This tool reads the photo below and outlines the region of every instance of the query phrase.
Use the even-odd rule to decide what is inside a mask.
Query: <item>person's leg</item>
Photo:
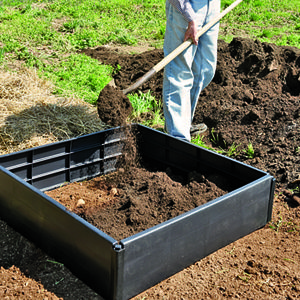
[[[204,68],[206,68],[214,58],[210,58],[212,46],[205,47],[199,52],[199,46],[192,45],[178,56],[166,66],[164,71],[163,94],[163,99],[165,122],[165,128],[168,133],[174,136],[185,140],[190,141],[190,128],[192,119],[201,90],[211,81],[213,75],[209,77],[207,73],[213,74],[210,67],[208,70],[201,71],[203,54],[208,56],[206,65],[206,58],[204,58]],[[187,28],[188,24],[181,14],[166,0],[166,8],[167,22],[164,45],[164,52],[165,56],[169,54],[183,42],[185,32]],[[219,12],[220,0],[191,0],[192,5],[198,16],[199,29],[215,15]],[[210,7],[212,11],[218,1],[218,6],[214,8],[216,13],[208,11]],[[196,52],[198,52],[196,64],[194,60]],[[213,35],[218,35],[217,30]],[[205,37],[202,43],[206,43]],[[207,42],[211,43],[209,37]]]
[[[202,90],[210,83],[214,76],[217,62],[217,46],[219,27],[219,23],[215,25],[200,37],[197,52],[196,52],[192,66],[192,71],[194,75],[194,80],[193,87],[191,91],[191,115],[193,119],[199,96]],[[203,25],[207,24],[209,22],[215,18],[220,12],[220,0],[206,0],[208,7],[208,11],[205,19]]]
[[[184,51],[169,63],[164,70],[163,93],[163,100],[165,123],[166,130],[170,135],[189,141],[190,139],[191,109],[190,91],[192,87],[194,78],[191,69],[193,60],[197,47],[194,45]],[[164,55],[166,56],[170,53],[182,43],[184,39],[184,35],[188,24],[181,14],[166,0],[166,7],[167,21],[164,45]]]

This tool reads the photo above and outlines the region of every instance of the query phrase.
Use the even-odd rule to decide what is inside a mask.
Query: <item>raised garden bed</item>
[[[116,128],[61,142],[6,155],[0,157],[0,216],[12,226],[69,267],[75,274],[107,299],[127,299],[137,294],[224,246],[262,227],[271,219],[274,189],[274,178],[267,173],[221,155],[171,137],[165,134],[136,124],[129,127],[136,138],[138,154],[145,164],[156,165],[161,169],[171,168],[177,172],[184,174],[194,171],[207,174],[215,174],[234,184],[235,188],[230,188],[227,193],[164,222],[120,240],[114,238],[95,227],[44,193],[59,187],[67,182],[76,182],[94,178],[117,170],[124,155],[124,144],[128,138],[123,128]]]

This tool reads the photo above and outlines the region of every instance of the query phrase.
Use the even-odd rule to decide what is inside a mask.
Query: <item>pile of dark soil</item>
[[[234,144],[238,146],[241,153],[248,148],[249,143],[253,144],[256,158],[249,160],[243,155],[237,155],[238,159],[253,165],[274,175],[279,183],[287,184],[297,179],[300,174],[299,164],[300,126],[299,128],[300,108],[300,50],[292,47],[281,47],[248,39],[236,38],[229,44],[219,40],[217,71],[213,80],[200,96],[193,123],[205,122],[213,133],[209,137],[208,142],[215,146],[225,149]],[[120,64],[121,70],[114,78],[116,85],[119,90],[125,89],[142,76],[163,58],[163,50],[155,50],[136,55],[121,54],[116,51],[110,51],[106,46],[91,50],[84,50],[83,52],[105,64],[110,64],[116,67]],[[159,72],[139,89],[143,92],[150,90],[157,100],[161,102],[163,73]],[[123,99],[112,94],[107,98],[101,97],[102,105],[106,107],[108,115],[115,109],[109,105],[113,97],[114,101],[123,101]],[[112,118],[100,113],[100,119]],[[122,119],[121,115],[116,119]]]
[[[229,148],[234,142],[240,152],[235,158],[272,174],[277,179],[272,222],[265,227],[221,249],[134,298],[136,300],[147,299],[298,299],[300,292],[300,238],[300,206],[297,200],[299,195],[300,179],[300,50],[296,48],[282,47],[241,38],[236,38],[229,44],[219,41],[217,71],[212,83],[201,93],[195,116],[194,123],[205,122],[211,132],[206,141],[215,147]],[[45,254],[1,221],[0,226],[0,260],[1,266],[0,297],[10,299],[59,299],[102,299],[69,272],[67,268]],[[115,83],[120,90],[128,87],[163,58],[162,50],[155,50],[136,55],[123,54],[119,51],[113,51],[106,47],[82,51],[104,63],[121,66],[121,70],[115,77]],[[140,89],[145,92],[150,89],[160,102],[162,87],[162,72],[156,75]],[[139,181],[132,179],[133,184],[142,191],[150,184],[150,178]],[[246,158],[244,151],[250,142],[254,146],[255,158]],[[135,195],[128,199],[128,209],[136,207],[142,211],[140,205],[136,203]],[[107,101],[107,110],[101,117],[110,112],[111,101]],[[168,174],[158,173],[165,181],[169,182]],[[133,214],[127,222],[139,222]],[[182,183],[176,181],[170,192]],[[287,193],[283,191],[287,188],[292,188],[293,192]],[[22,271],[17,273],[13,265]],[[119,107],[127,108],[121,102]],[[124,101],[117,97],[116,101]],[[112,189],[107,190],[110,194]]]

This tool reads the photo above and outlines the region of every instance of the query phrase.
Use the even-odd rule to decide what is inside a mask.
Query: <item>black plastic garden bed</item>
[[[271,219],[275,180],[269,174],[237,161],[172,137],[163,133],[138,124],[134,124],[129,127],[137,138],[139,155],[145,160],[160,165],[176,167],[180,171],[184,172],[209,170],[230,178],[239,184],[238,188],[222,196],[177,217],[120,241],[114,239],[68,210],[42,192],[56,188],[67,182],[81,181],[114,171],[122,154],[124,141],[127,137],[123,128],[115,128],[60,142],[6,155],[0,156],[0,217],[21,233],[33,241],[45,251],[64,262],[76,275],[106,299],[128,299],[217,250],[242,237],[262,227]]]

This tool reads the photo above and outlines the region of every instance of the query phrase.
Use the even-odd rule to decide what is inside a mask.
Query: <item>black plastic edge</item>
[[[112,280],[111,295],[111,299],[114,300],[119,300],[123,299],[123,292],[124,270],[124,256],[125,248],[123,243],[119,242],[120,243],[115,243],[113,246],[113,250],[112,257],[113,255],[112,264]]]
[[[274,200],[274,196],[276,183],[276,180],[273,176],[272,178],[272,182],[270,192],[269,204],[269,208],[267,218],[267,223],[271,221],[272,219],[273,204]]]

